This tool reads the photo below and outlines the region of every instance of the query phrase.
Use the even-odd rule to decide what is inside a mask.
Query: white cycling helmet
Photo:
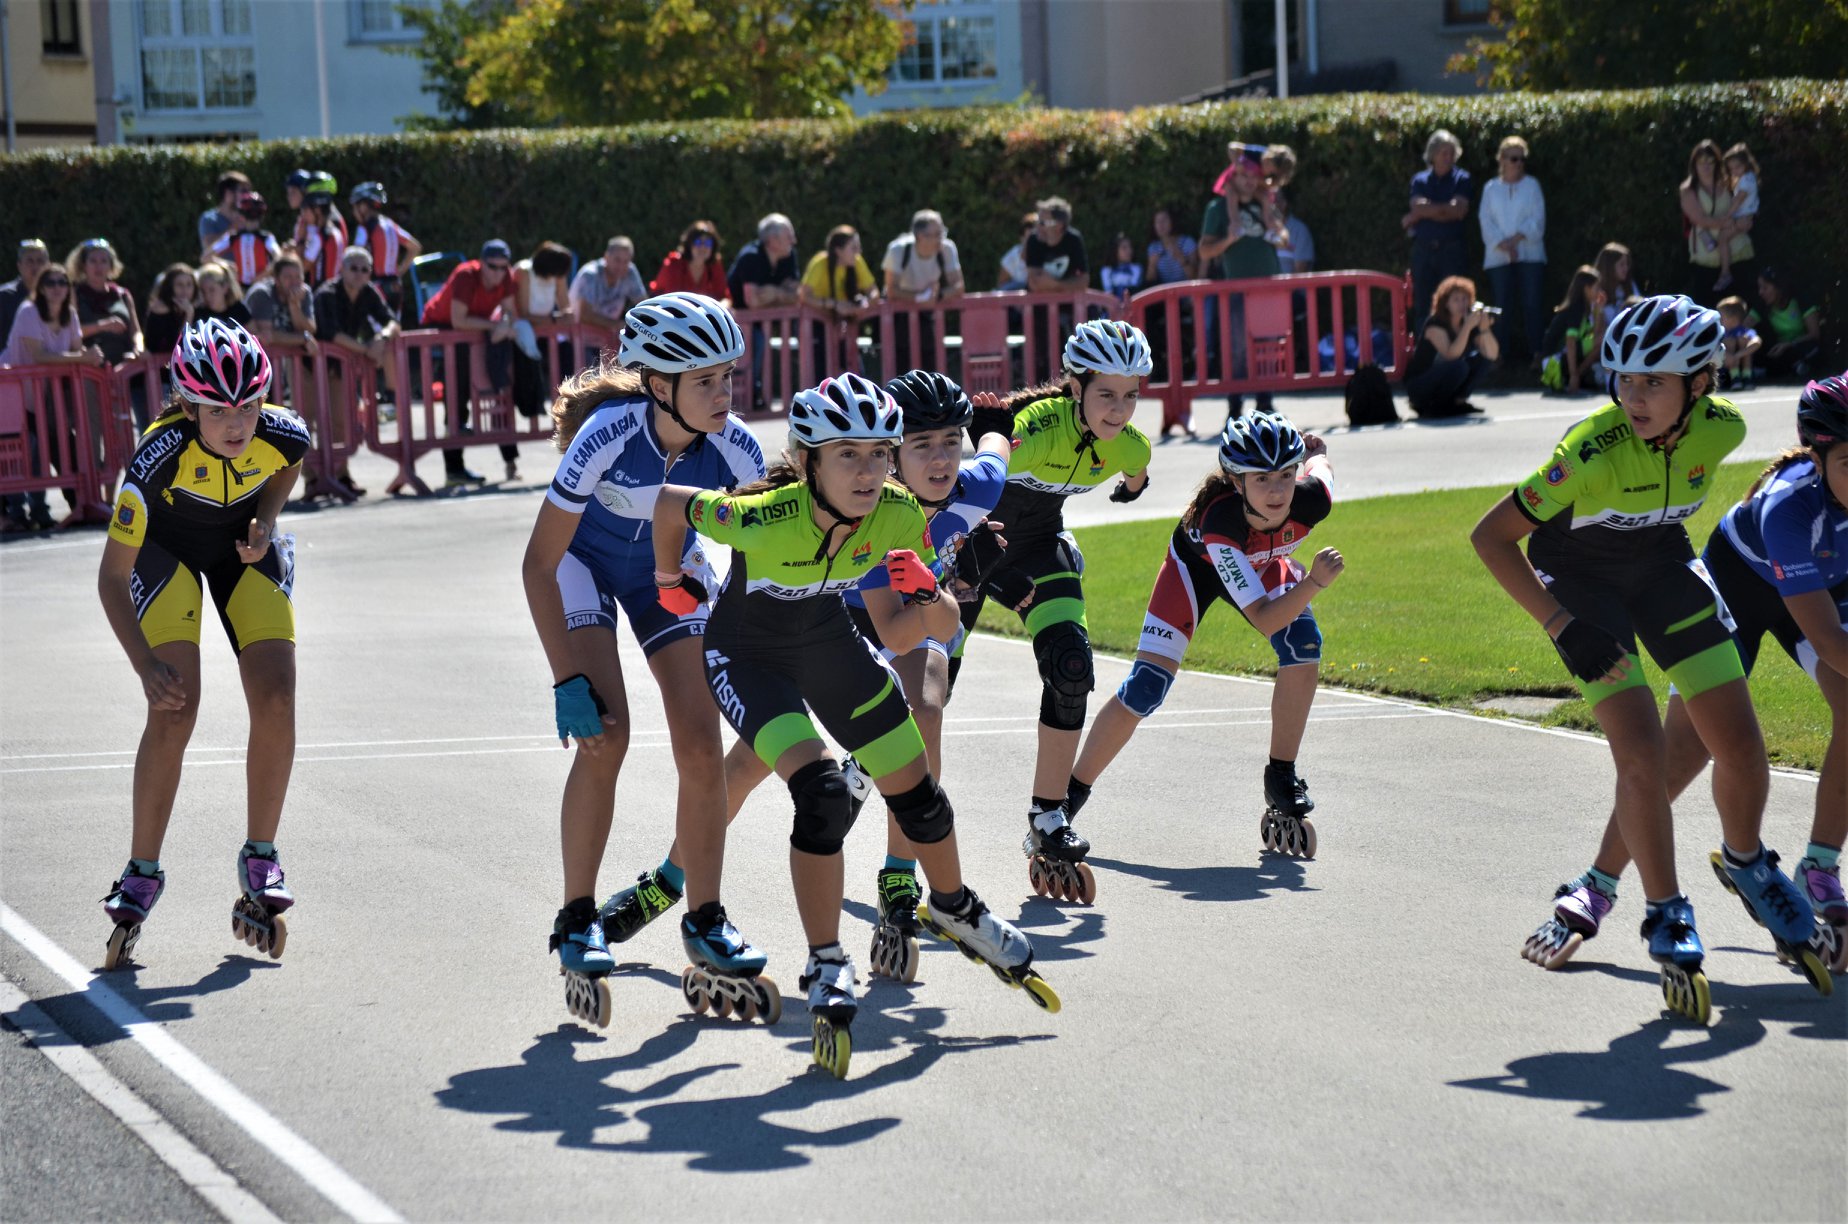
[[[637,304],[625,314],[618,359],[624,367],[642,367],[665,374],[688,372],[738,360],[746,350],[745,337],[729,310],[718,300],[696,293],[678,292],[656,295]]]
[[[791,447],[813,449],[830,442],[848,440],[902,442],[902,413],[890,393],[882,386],[858,374],[847,373],[826,380],[815,387],[795,393],[788,412]]]
[[[1141,378],[1150,375],[1153,369],[1152,354],[1144,334],[1132,324],[1108,320],[1094,320],[1080,324],[1068,339],[1063,350],[1063,362],[1067,371],[1074,374],[1088,372]]]
[[[1624,308],[1608,327],[1601,346],[1601,363],[1608,373],[1694,375],[1718,361],[1722,353],[1724,327],[1717,312],[1701,306],[1686,296],[1662,295],[1641,299]]]

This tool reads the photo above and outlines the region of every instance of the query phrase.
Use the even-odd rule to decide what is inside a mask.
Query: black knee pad
[[[848,785],[837,763],[825,758],[800,768],[788,783],[795,805],[794,825],[790,841],[795,849],[805,853],[825,856],[839,853],[855,818]]]
[[[1077,730],[1083,727],[1088,695],[1095,684],[1091,646],[1085,629],[1076,622],[1060,622],[1041,631],[1032,642],[1043,686],[1040,722],[1057,730]]]
[[[920,784],[901,795],[887,797],[887,804],[905,837],[913,843],[927,845],[938,843],[948,836],[953,827],[954,813],[947,795],[933,777],[927,776]]]

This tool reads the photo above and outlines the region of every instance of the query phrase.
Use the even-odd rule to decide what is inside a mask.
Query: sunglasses
[[[1503,155],[1503,160],[1510,162],[1515,162],[1520,163],[1526,160],[1525,155],[1511,153]]]
[[[64,277],[46,277],[41,279],[41,285],[48,287],[69,287],[70,283],[69,279]]]
[[[714,240],[707,236],[698,236],[693,239],[693,245],[698,246],[710,246],[714,245]]]
[[[482,265],[484,269],[505,272],[509,270],[511,266],[510,263],[502,262],[489,262]]]

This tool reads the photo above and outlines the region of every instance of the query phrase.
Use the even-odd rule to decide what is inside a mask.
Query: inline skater
[[[839,596],[878,565],[889,571],[890,589],[866,592],[867,610],[888,648],[903,654],[929,636],[944,640],[956,631],[954,604],[940,600],[927,524],[915,496],[887,479],[902,436],[899,408],[882,386],[848,373],[796,394],[789,409],[790,456],[761,483],[730,494],[668,486],[656,500],[654,544],[660,599],[670,610],[689,611],[705,597],[697,578],[680,567],[687,527],[734,550],[732,567],[712,609],[705,642],[708,685],[722,712],[759,757],[789,785],[795,809],[790,868],[810,952],[801,980],[814,1023],[813,1058],[843,1078],[851,1055],[850,1025],[857,1008],[852,960],[838,943],[843,884],[841,848],[854,816],[847,784],[816,730],[810,711],[874,780],[923,864],[932,892],[918,911],[920,923],[1052,1010],[1059,1000],[1031,968],[1032,945],[1015,927],[993,915],[961,878],[951,804],[930,770],[924,744],[888,664],[859,636]]]
[[[553,676],[558,734],[578,743],[562,801],[563,904],[554,921],[551,942],[567,980],[567,1007],[576,1017],[603,1027],[609,1019],[608,973],[613,967],[593,893],[613,817],[616,785],[629,739],[628,708],[616,634],[618,610],[628,620],[661,692],[680,781],[675,825],[687,868],[666,864],[673,887],[691,895],[681,937],[706,990],[747,1015],[762,1011],[772,1023],[779,1009],[770,980],[755,981],[767,961],[728,920],[720,901],[726,795],[719,722],[704,690],[700,649],[707,609],[699,604],[677,615],[663,608],[655,596],[653,527],[656,496],[665,484],[725,490],[760,479],[765,471],[761,450],[744,423],[730,413],[731,376],[744,344],[742,333],[723,304],[697,294],[679,293],[647,298],[626,313],[616,368],[588,371],[565,382],[552,408],[562,460],[534,526],[521,569],[528,602]],[[688,542],[682,564],[711,578],[696,542]]]
[[[1227,421],[1219,450],[1219,470],[1204,480],[1177,524],[1151,594],[1132,671],[1095,720],[1073,773],[1066,809],[1075,817],[1101,774],[1125,746],[1139,725],[1162,705],[1192,639],[1209,608],[1221,598],[1238,610],[1275,648],[1279,665],[1272,693],[1270,759],[1262,779],[1268,808],[1260,827],[1267,849],[1313,858],[1316,832],[1306,816],[1315,806],[1295,765],[1317,686],[1322,640],[1310,600],[1341,576],[1345,559],[1333,548],[1320,549],[1308,571],[1291,556],[1333,507],[1332,469],[1322,439],[1301,433],[1280,415],[1256,414]]]
[[[986,596],[1011,605],[1030,589],[1030,598],[1018,610],[1031,641],[1042,684],[1035,772],[1025,848],[1036,892],[1050,879],[1088,903],[1096,889],[1088,871],[1078,871],[1091,846],[1072,829],[1065,805],[1095,673],[1081,584],[1082,556],[1062,525],[1065,499],[1091,492],[1112,476],[1122,474],[1109,497],[1116,502],[1131,502],[1146,490],[1151,449],[1147,438],[1131,423],[1142,379],[1152,371],[1152,357],[1144,334],[1130,324],[1103,320],[1080,323],[1063,347],[1064,381],[1017,392],[1003,401],[989,393],[976,397],[976,430],[1008,429],[1016,446],[1009,461],[1008,485],[993,515],[1007,525],[1008,545],[1000,562],[984,579],[980,597],[963,606],[962,624],[972,630]]]
[[[294,902],[274,846],[293,762],[295,743],[295,630],[292,604],[293,540],[275,529],[311,442],[304,422],[290,411],[264,402],[272,380],[271,362],[258,341],[236,322],[212,318],[187,324],[172,352],[172,396],[142,437],[118,493],[99,572],[99,597],[112,630],[140,678],[149,709],[134,768],[130,861],[102,904],[115,926],[106,946],[105,970],[128,962],[144,922],[166,885],[159,857],[177,793],[185,750],[196,721],[200,691],[200,623],[207,589],[235,653],[252,721],[247,750],[247,837],[235,861],[240,893],[233,906],[233,933],[273,958],[282,956],[288,932],[283,914]]]
[[[1681,296],[1638,299],[1611,321],[1600,354],[1617,400],[1569,429],[1549,460],[1479,521],[1471,541],[1491,574],[1553,640],[1609,741],[1617,772],[1615,819],[1636,859],[1648,902],[1641,932],[1661,969],[1663,994],[1672,1010],[1705,1025],[1711,1002],[1692,905],[1676,881],[1664,731],[1635,651],[1637,638],[1678,687],[1698,736],[1715,755],[1714,794],[1733,861],[1775,887],[1800,942],[1813,927],[1808,903],[1767,857],[1758,835],[1768,788],[1767,760],[1740,659],[1715,592],[1696,560],[1683,523],[1698,510],[1720,463],[1745,437],[1745,422],[1731,402],[1713,395],[1723,331],[1718,315]],[[1588,875],[1561,888],[1555,923],[1588,923],[1575,911],[1578,900],[1609,902],[1615,882]],[[1518,546],[1531,535],[1526,557]]]

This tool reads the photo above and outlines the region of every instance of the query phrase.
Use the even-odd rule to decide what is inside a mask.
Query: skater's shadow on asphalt
[[[216,968],[193,984],[167,986],[142,989],[133,976],[143,968],[135,964],[125,973],[118,971],[100,976],[97,980],[112,989],[151,1020],[162,1023],[192,1018],[194,1010],[188,1000],[236,988],[257,973],[280,970],[280,962],[228,952]]]
[[[1820,999],[1801,977],[1786,983],[1744,986],[1713,981],[1711,988],[1715,1019],[1706,1031],[1666,1012],[1634,1032],[1615,1038],[1604,1052],[1553,1052],[1510,1061],[1505,1075],[1450,1081],[1452,1086],[1543,1100],[1584,1102],[1580,1118],[1609,1121],[1668,1120],[1697,1117],[1707,1111],[1702,1097],[1731,1092],[1731,1087],[1676,1065],[1712,1062],[1759,1044],[1773,1025],[1789,1025],[1788,1036],[1837,1041],[1848,1039],[1848,1003],[1842,996]],[[1659,973],[1588,962],[1579,970],[1601,972],[1653,988],[1659,983]],[[1670,1040],[1684,1033],[1693,1039],[1673,1045]]]
[[[1094,955],[1078,946],[1098,940],[1103,936],[1104,915],[1099,911],[1072,903],[1061,903],[1038,896],[1026,899],[1014,924],[1033,939],[1034,964],[1084,958]],[[933,963],[957,964],[964,958],[948,943],[920,930],[918,937],[920,954],[932,954]],[[844,913],[873,925],[878,920],[875,907],[856,901],[846,901],[843,906]],[[948,954],[949,961],[936,961],[937,954]],[[1070,930],[1057,933],[1075,918]]]
[[[820,1101],[837,1101],[889,1088],[922,1075],[947,1053],[1052,1038],[1048,1036],[942,1037],[935,1032],[946,1019],[942,1009],[910,1006],[884,1013],[865,1007],[856,1021],[853,1073],[843,1082],[809,1065],[807,1016],[797,1004],[772,1031],[795,1073],[778,1087],[757,1096],[679,1100],[672,1099],[702,1079],[739,1069],[738,1063],[717,1063],[664,1075],[637,1089],[612,1083],[685,1053],[712,1023],[688,1017],[647,1039],[634,1051],[608,1058],[579,1059],[575,1046],[602,1042],[599,1037],[569,1023],[541,1036],[521,1055],[521,1064],[458,1073],[434,1096],[443,1107],[475,1113],[513,1115],[495,1123],[496,1129],[528,1133],[556,1132],[560,1146],[615,1153],[686,1154],[689,1168],[717,1173],[799,1168],[812,1162],[811,1149],[846,1147],[872,1139],[902,1124],[899,1117],[874,1117],[822,1130],[808,1130],[771,1121],[769,1115],[797,1112]],[[868,1056],[898,1047],[906,1051],[897,1061],[867,1068]]]
[[[1087,859],[1092,866],[1151,881],[1163,890],[1180,893],[1184,899],[1193,901],[1232,902],[1260,900],[1275,892],[1314,891],[1306,881],[1304,861],[1286,855],[1264,852],[1257,866],[1236,865],[1173,867],[1134,863],[1093,856]]]

